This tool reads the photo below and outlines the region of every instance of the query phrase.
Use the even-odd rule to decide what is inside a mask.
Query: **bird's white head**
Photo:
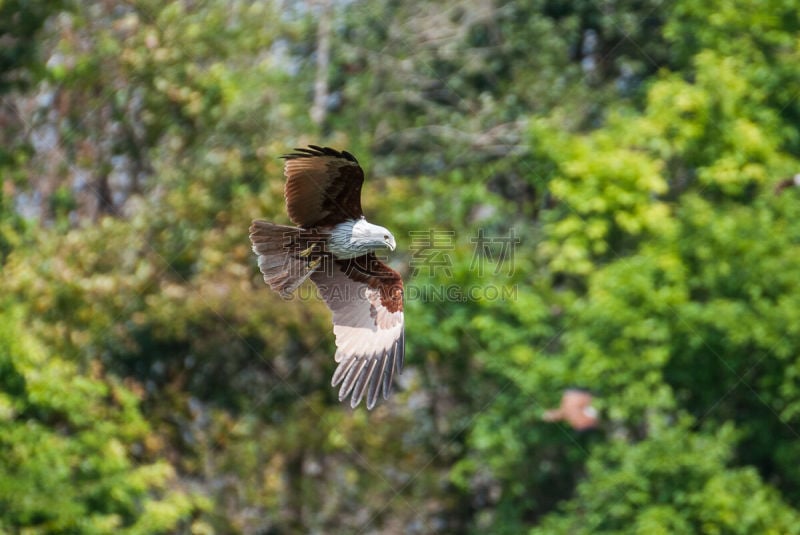
[[[354,221],[349,221],[339,224],[334,229],[328,246],[337,258],[351,258],[363,255],[379,249],[388,249],[392,251],[396,248],[396,240],[389,230],[383,227],[369,223],[365,218]]]
[[[364,219],[359,219],[353,226],[351,240],[354,245],[365,252],[380,249],[388,249],[392,251],[396,248],[396,244],[395,239],[388,229],[368,222]]]

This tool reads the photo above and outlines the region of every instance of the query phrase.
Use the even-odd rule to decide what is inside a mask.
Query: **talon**
[[[321,263],[322,262],[322,258],[318,258],[309,262],[308,267],[309,270],[313,270],[317,268]]]
[[[307,257],[312,253],[315,251],[316,244],[313,244],[310,246],[297,254],[301,257]]]

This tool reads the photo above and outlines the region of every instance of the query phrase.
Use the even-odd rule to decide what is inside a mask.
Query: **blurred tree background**
[[[775,188],[800,170],[800,0],[427,1],[63,0],[0,0],[0,533],[649,533],[800,533],[800,188]],[[281,154],[311,142],[353,151],[368,173],[363,202],[370,219],[393,230],[400,244],[391,261],[407,278],[407,367],[392,398],[369,413],[340,405],[328,383],[334,366],[330,314],[318,299],[283,302],[260,279],[246,234],[254,217],[285,222]],[[570,386],[592,391],[601,425],[585,433],[540,418]],[[433,244],[414,241],[420,232],[447,237],[444,269],[414,269]]]

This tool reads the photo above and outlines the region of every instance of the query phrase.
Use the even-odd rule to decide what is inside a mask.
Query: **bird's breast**
[[[338,224],[332,228],[330,237],[328,240],[328,251],[333,254],[336,258],[343,259],[348,259],[363,255],[368,252],[357,246],[353,239],[353,228],[357,220],[349,220]]]

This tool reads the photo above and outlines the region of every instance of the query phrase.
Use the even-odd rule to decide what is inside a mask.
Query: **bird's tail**
[[[254,220],[250,228],[250,238],[253,250],[258,256],[258,265],[267,284],[286,299],[320,266],[322,259],[320,253],[324,245],[319,236],[310,231],[294,227],[275,224],[261,220]]]
[[[556,422],[560,421],[564,419],[564,415],[562,409],[548,409],[550,410],[545,410],[542,416],[542,420],[549,422]]]

